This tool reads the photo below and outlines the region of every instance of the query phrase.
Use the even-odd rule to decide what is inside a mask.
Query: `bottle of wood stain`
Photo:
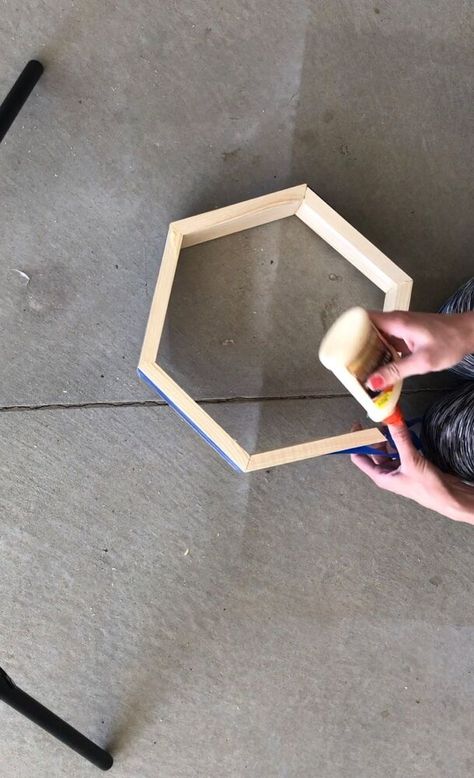
[[[392,386],[386,388],[379,392],[369,389],[366,384],[369,377],[380,368],[390,362],[400,358],[398,352],[387,341],[371,321],[366,311],[359,307],[354,307],[345,312],[331,327],[323,339],[319,351],[319,358],[323,365],[332,371],[350,392],[366,410],[369,417],[374,421],[395,424],[403,424],[403,417],[397,405],[401,392],[403,382],[399,381]]]

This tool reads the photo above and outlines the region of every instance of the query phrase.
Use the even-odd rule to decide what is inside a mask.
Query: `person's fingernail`
[[[384,387],[385,383],[384,378],[379,374],[374,374],[370,379],[368,383],[370,388],[375,391],[379,391],[380,390]]]

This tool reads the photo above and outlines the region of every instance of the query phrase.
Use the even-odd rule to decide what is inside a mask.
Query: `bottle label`
[[[369,377],[375,372],[382,367],[398,358],[398,354],[394,347],[389,344],[374,325],[371,323],[370,333],[364,345],[356,357],[347,367],[349,371],[357,380],[376,406],[383,408],[390,401],[393,387],[387,387],[380,391],[371,390],[366,384]]]
[[[393,391],[393,387],[391,386],[386,388],[372,398],[373,403],[379,408],[383,408],[388,403],[391,398]],[[374,394],[370,389],[366,388],[366,391],[372,395]]]

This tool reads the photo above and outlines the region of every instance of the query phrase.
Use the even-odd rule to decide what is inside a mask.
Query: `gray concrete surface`
[[[24,2],[5,1],[0,22],[0,91],[5,93],[28,57],[44,58],[48,71],[0,149],[2,382],[0,391],[1,625],[0,663],[17,682],[115,753],[118,778],[242,778],[471,777],[474,672],[472,530],[375,490],[343,458],[333,457],[243,477],[235,474],[166,408],[135,379],[135,369],[168,221],[305,181],[415,278],[414,307],[431,311],[472,272],[472,7],[461,0],[437,1],[228,2]],[[299,224],[290,220],[184,252],[168,317],[162,357],[197,399],[251,399],[205,405],[248,448],[261,449],[347,429],[359,409],[339,388],[314,360],[319,338],[331,319],[352,301],[378,305],[378,294]],[[9,778],[82,778],[95,772],[3,706],[1,710],[0,774]],[[449,385],[444,375],[408,386],[407,409],[415,414],[435,395],[412,390]],[[31,276],[27,286],[15,269]]]

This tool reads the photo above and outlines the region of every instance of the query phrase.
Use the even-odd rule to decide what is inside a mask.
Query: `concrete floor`
[[[473,531],[373,488],[344,458],[330,457],[247,476],[235,474],[135,378],[135,369],[168,221],[305,181],[415,278],[414,308],[432,310],[472,272],[473,98],[472,8],[465,0],[286,2],[281,0],[117,2],[4,0],[0,25],[0,93],[5,93],[28,57],[39,56],[48,69],[0,150],[1,251],[0,284],[3,378],[0,390],[0,493],[1,497],[0,663],[20,685],[115,753],[117,778],[380,778],[466,778],[473,773],[474,674]],[[184,252],[165,332],[162,357],[177,377],[241,442],[255,450],[347,430],[359,409],[341,390],[315,360],[319,338],[336,313],[354,302],[380,305],[379,293],[296,222],[290,220]],[[95,771],[3,706],[1,710],[1,778],[84,778]],[[450,381],[443,376],[410,383],[406,395],[407,410],[416,413]]]

